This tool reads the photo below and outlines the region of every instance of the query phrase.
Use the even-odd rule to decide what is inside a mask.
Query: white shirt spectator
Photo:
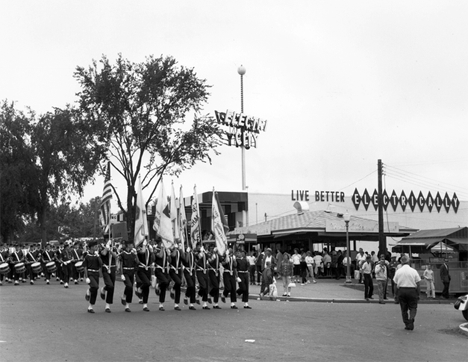
[[[314,264],[314,260],[313,257],[308,255],[308,256],[305,257],[305,261],[307,265],[308,266],[312,266]]]
[[[402,267],[397,270],[393,279],[396,284],[398,288],[417,288],[417,283],[421,281],[421,279],[417,271],[409,266],[408,264],[404,264]]]
[[[294,265],[300,265],[301,255],[299,254],[293,254],[291,258],[292,261]]]

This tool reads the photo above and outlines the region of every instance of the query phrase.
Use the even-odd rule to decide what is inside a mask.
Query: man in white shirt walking
[[[401,257],[402,267],[397,270],[395,274],[394,279],[397,289],[397,294],[399,301],[403,320],[406,330],[414,330],[414,322],[416,314],[420,291],[420,283],[421,279],[417,271],[409,266],[409,257],[405,255]]]

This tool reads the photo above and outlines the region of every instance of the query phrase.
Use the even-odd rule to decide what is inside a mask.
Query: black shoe
[[[184,298],[184,304],[187,305],[188,305],[188,299],[186,298]]]
[[[126,299],[125,298],[121,298],[121,304],[124,306],[126,306]]]
[[[175,298],[175,294],[172,290],[170,293],[170,298],[174,300]]]
[[[111,313],[111,312],[110,308],[106,308],[105,311],[107,313]]]
[[[159,311],[165,311],[164,307],[159,307]]]
[[[222,302],[225,303],[226,303],[226,299],[223,294],[221,297]]]
[[[213,309],[222,309],[222,308],[216,305],[217,306],[213,306]]]
[[[160,295],[160,291],[159,288],[157,288],[156,287],[155,292],[158,297]]]
[[[143,307],[143,311],[148,312],[150,311],[149,308],[145,307],[144,309]]]
[[[131,310],[129,308],[125,308],[125,312],[131,312]]]
[[[140,299],[142,299],[143,295],[142,297],[142,293],[137,290],[135,290],[135,295]]]
[[[174,310],[179,311],[181,311],[181,308],[177,306],[178,307],[174,307]]]
[[[229,308],[233,309],[237,309],[239,308],[235,305],[234,305]]]
[[[140,299],[139,304],[144,304],[142,299],[141,301]]]
[[[207,301],[209,304],[212,304],[212,299],[210,298],[208,298]]]
[[[88,313],[94,313],[96,312],[92,309],[88,309]]]
[[[191,306],[190,305],[189,310],[195,310],[197,309],[193,306]]]
[[[89,296],[86,292],[85,296],[85,300],[89,302],[90,298],[90,294]]]
[[[242,308],[247,309],[251,309],[253,308],[249,306],[245,306]]]
[[[105,292],[101,287],[100,296],[102,300],[105,300]]]
[[[210,307],[206,306],[203,306],[202,309],[206,310],[210,310]]]

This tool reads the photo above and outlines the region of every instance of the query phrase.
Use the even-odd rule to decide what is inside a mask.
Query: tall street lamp
[[[242,172],[242,191],[246,190],[246,185],[245,164],[245,148],[243,144],[241,147],[241,152]],[[241,85],[241,113],[244,113],[243,94],[243,77],[246,72],[245,66],[241,65],[238,69],[238,74],[240,75]]]
[[[350,215],[346,210],[346,212],[343,217],[344,217],[345,224],[346,226],[346,234],[347,254],[347,266],[346,279],[346,283],[352,283],[350,271],[350,260],[351,262],[350,255],[350,249],[349,236],[348,232],[349,228]]]

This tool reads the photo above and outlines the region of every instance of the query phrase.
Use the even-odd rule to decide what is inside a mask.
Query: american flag
[[[103,234],[108,234],[110,226],[111,207],[112,191],[112,185],[110,179],[110,170],[111,166],[109,162],[108,164],[105,179],[102,198],[101,197],[100,212],[100,218],[101,226],[103,230]]]

